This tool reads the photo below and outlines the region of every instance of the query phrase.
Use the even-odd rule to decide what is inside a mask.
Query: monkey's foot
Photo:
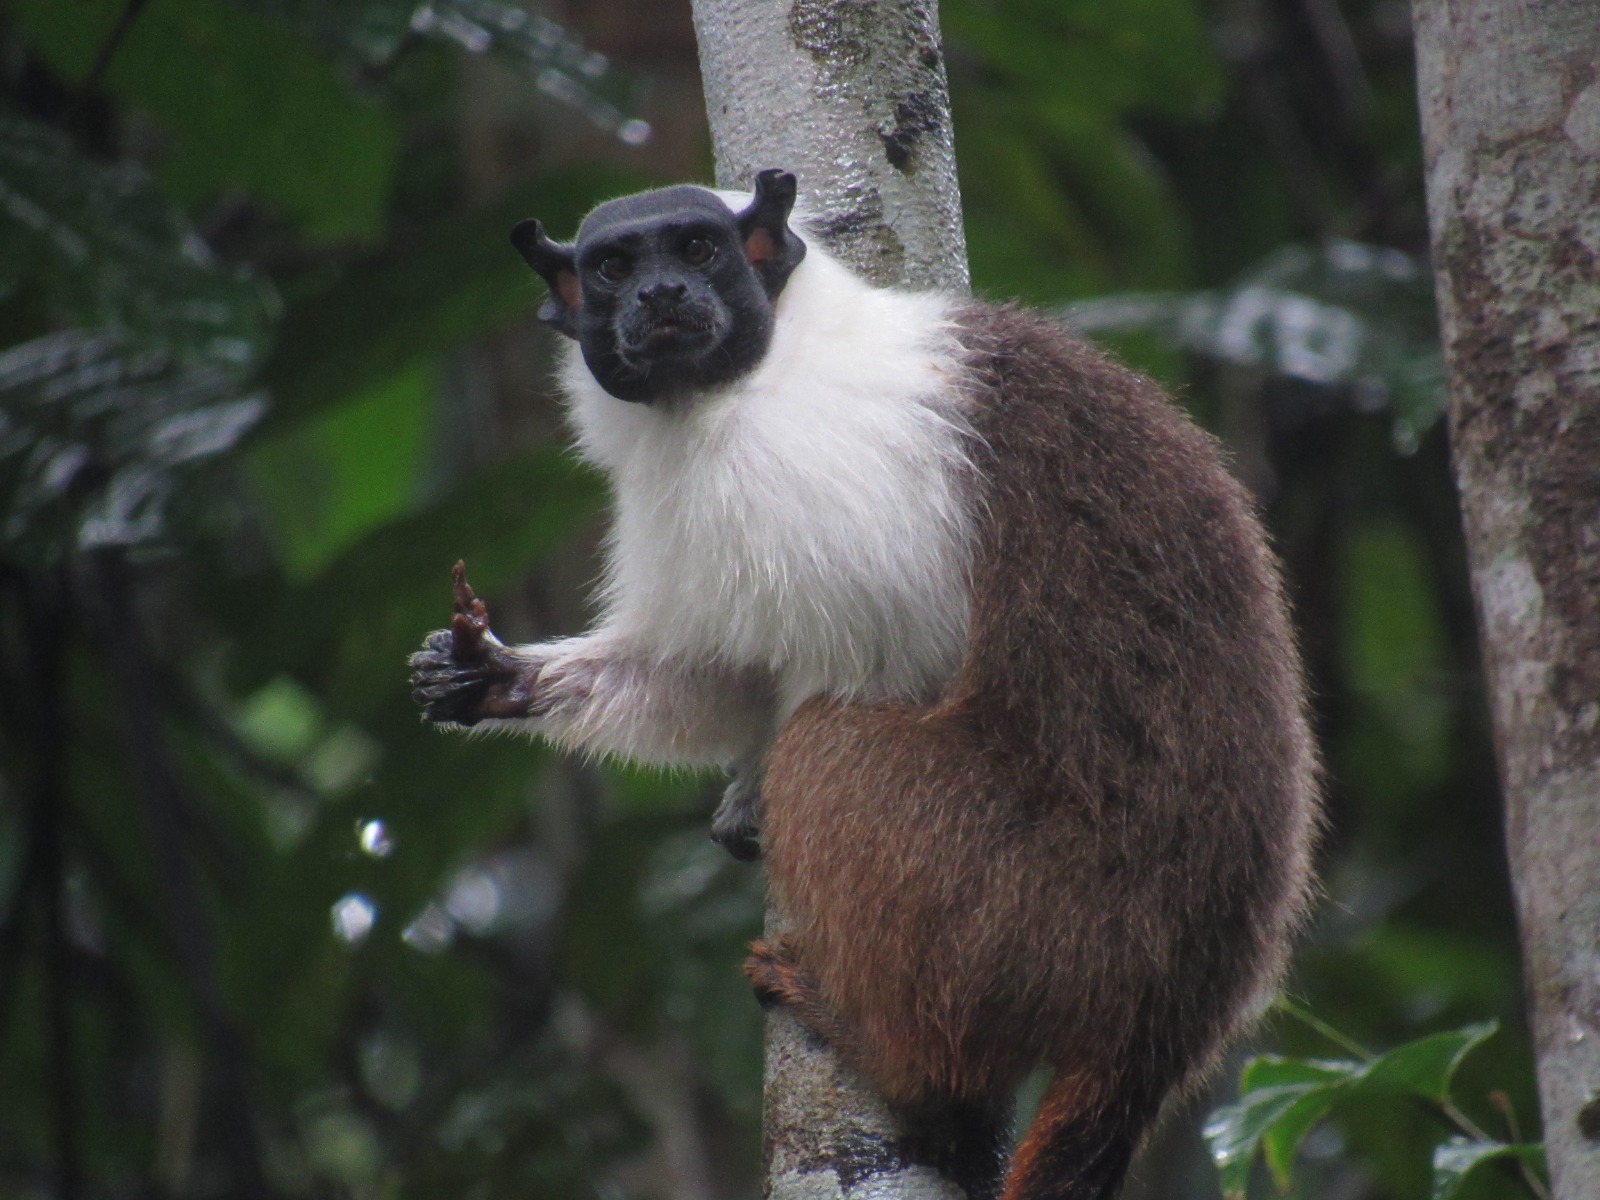
[[[740,773],[729,785],[712,818],[710,837],[737,860],[743,862],[755,861],[761,856],[760,833],[759,778]]]
[[[743,970],[759,1003],[765,1008],[782,1005],[790,1010],[803,1025],[837,1050],[849,1054],[851,1044],[838,1019],[825,1001],[815,981],[797,960],[787,939],[754,941]]]
[[[765,1008],[781,1004],[796,1007],[814,998],[814,988],[809,978],[792,955],[785,940],[778,939],[773,941],[757,940],[750,945],[751,953],[743,965],[743,970],[759,1003]]]

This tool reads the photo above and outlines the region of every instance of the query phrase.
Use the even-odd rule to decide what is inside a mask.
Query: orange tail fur
[[[1048,1087],[1036,1113],[1014,1155],[1001,1200],[1110,1200],[1120,1187],[1141,1134],[1154,1112],[1147,1105],[1130,1106],[1125,1099],[1108,1106],[1086,1101],[1084,1081],[1079,1076],[1059,1071]]]

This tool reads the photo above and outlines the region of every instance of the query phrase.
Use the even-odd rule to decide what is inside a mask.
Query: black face
[[[796,192],[793,175],[766,170],[758,176],[752,205],[736,215],[705,189],[684,186],[637,194],[603,204],[584,220],[574,245],[551,243],[536,220],[523,222],[513,231],[512,241],[551,288],[539,318],[577,340],[590,372],[607,392],[623,400],[649,403],[728,383],[754,368],[764,356],[772,335],[773,304],[806,247],[786,225]]]

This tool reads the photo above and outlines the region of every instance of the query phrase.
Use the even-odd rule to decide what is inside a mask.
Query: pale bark
[[[1600,392],[1600,13],[1593,0],[1420,0],[1414,5],[1430,216],[1442,323],[1451,376],[1450,428],[1465,520],[1506,809],[1506,834],[1517,900],[1546,1138],[1556,1196],[1562,1200],[1600,1197]]]
[[[830,250],[877,284],[965,290],[967,275],[945,75],[934,0],[694,0],[694,15],[720,187],[747,189],[758,170],[781,167],[798,175],[800,198]],[[865,1200],[961,1200],[964,1192],[926,1163],[927,1133],[905,1128],[862,1081],[781,1009],[768,1016],[764,1121],[767,1200]],[[768,931],[782,926],[781,914],[768,912]]]
[[[797,174],[802,202],[821,219],[819,227],[830,248],[863,274],[881,284],[966,289],[968,278],[944,64],[938,34],[936,0],[694,0],[693,7],[719,186],[747,189],[759,169],[782,168]]]

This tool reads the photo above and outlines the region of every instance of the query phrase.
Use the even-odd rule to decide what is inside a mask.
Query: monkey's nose
[[[682,282],[673,282],[659,281],[639,288],[638,298],[646,307],[658,313],[668,311],[681,303],[687,293],[687,285]]]

